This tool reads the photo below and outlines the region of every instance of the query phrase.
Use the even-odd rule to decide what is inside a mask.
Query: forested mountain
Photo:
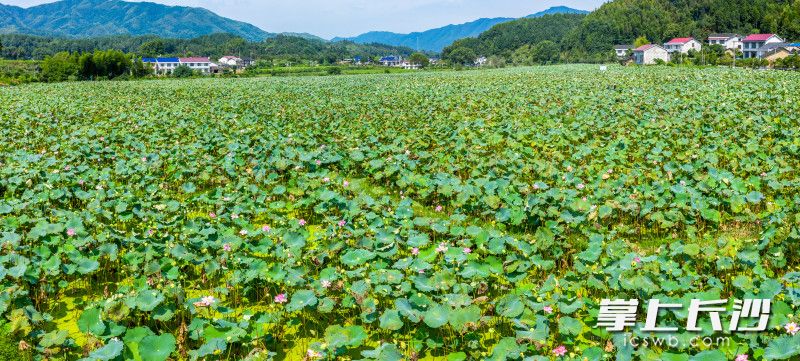
[[[331,63],[339,60],[356,56],[368,58],[390,54],[409,55],[414,51],[410,48],[375,44],[357,44],[350,42],[342,42],[332,43],[320,40],[292,36],[280,35],[257,42],[251,42],[241,37],[228,34],[215,34],[189,39],[161,38],[154,36],[138,36],[122,35],[84,39],[49,37],[13,34],[0,35],[0,41],[3,45],[1,56],[10,59],[42,59],[47,56],[63,51],[76,52],[90,52],[96,49],[113,49],[144,56],[210,56],[214,58],[230,54],[261,59],[315,60],[324,63]]]
[[[190,38],[217,33],[231,33],[250,40],[261,40],[276,35],[264,31],[253,25],[220,16],[206,9],[180,6],[169,6],[148,2],[129,2],[117,0],[63,0],[56,2],[25,8],[0,4],[0,33],[18,33],[49,36],[84,37],[92,37],[127,34],[132,35],[153,35],[175,38]]]
[[[477,36],[496,25],[514,20],[514,18],[499,17],[501,18],[484,18],[462,24],[450,25],[425,31],[407,34],[379,31],[370,32],[351,38],[335,38],[331,41],[349,40],[358,43],[379,43],[406,46],[411,48],[438,52],[455,41],[465,38]],[[526,16],[526,18],[537,18],[546,15],[564,13],[588,13],[588,12],[567,7],[559,6]]]
[[[587,16],[581,24],[565,38],[564,45],[575,55],[603,53],[608,51],[613,44],[631,44],[638,36],[644,36],[652,42],[662,42],[674,37],[691,36],[702,39],[712,32],[757,33],[776,33],[788,39],[800,39],[800,0],[616,0],[605,4]]]
[[[499,56],[511,61],[515,52],[523,46],[531,47],[545,40],[555,43],[560,54],[560,61],[604,61],[613,59],[612,48],[613,44],[632,44],[636,38],[643,36],[653,43],[660,43],[674,37],[692,36],[704,40],[712,32],[732,32],[745,34],[765,32],[774,33],[791,40],[800,40],[800,0],[615,0],[605,4],[587,16],[552,15],[534,19],[522,19],[499,24],[476,37],[459,40],[443,50],[443,57],[448,58],[454,50],[461,48],[458,54],[472,54],[488,56]],[[550,51],[555,48],[550,44],[545,44]]]
[[[486,31],[475,38],[466,38],[457,41],[443,50],[442,56],[449,59],[454,51],[462,53],[468,50],[477,55],[510,57],[515,50],[525,45],[534,45],[544,41],[551,42],[560,47],[562,41],[568,33],[580,25],[586,15],[578,14],[553,14],[535,18],[524,18],[497,25]]]

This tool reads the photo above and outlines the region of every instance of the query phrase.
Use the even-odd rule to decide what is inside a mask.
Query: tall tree
[[[415,64],[423,68],[428,66],[430,62],[429,58],[425,55],[421,53],[417,52],[412,54],[409,58],[409,62],[413,64]]]

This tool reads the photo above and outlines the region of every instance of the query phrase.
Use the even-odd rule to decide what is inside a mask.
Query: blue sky
[[[454,23],[462,23],[485,17],[521,17],[554,6],[562,5],[585,10],[592,10],[602,4],[605,0],[542,0],[538,1],[498,0],[306,0],[302,1],[276,0],[150,0],[162,4],[204,7],[223,16],[251,23],[269,32],[306,32],[327,38],[338,36],[351,36],[374,30],[392,31],[402,33],[425,30]],[[1,3],[26,7],[49,2],[54,0],[0,0]]]

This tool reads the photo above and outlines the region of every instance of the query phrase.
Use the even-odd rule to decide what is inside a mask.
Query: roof
[[[772,49],[763,53],[765,57],[771,56],[778,53],[782,51],[786,52],[790,54],[796,53],[796,49],[789,44],[788,45],[780,46]]]
[[[751,34],[746,37],[741,41],[746,42],[752,42],[765,41],[777,35],[773,34]]]
[[[179,62],[179,58],[175,57],[176,58],[156,58],[157,62],[162,63],[177,63]]]
[[[642,52],[647,51],[653,48],[657,48],[655,47],[661,48],[661,47],[655,44],[647,44],[634,49],[635,52]]]
[[[237,59],[241,60],[241,58],[234,56],[224,56],[219,59],[221,60],[228,60],[232,59],[233,60]]]
[[[180,58],[180,62],[182,63],[193,62],[210,62],[209,58],[207,57],[190,57],[186,58]]]
[[[741,37],[741,35],[733,33],[713,33],[708,36],[709,39],[729,39],[735,37]]]
[[[685,44],[695,39],[691,37],[684,37],[682,38],[674,38],[665,44]]]
[[[778,42],[780,43],[769,43],[764,45],[757,49],[757,51],[759,51],[764,52],[773,50],[782,47],[790,46],[788,45],[790,44],[782,42]]]
[[[154,63],[158,60],[156,58],[148,57],[143,57],[142,60],[142,62],[149,63]]]
[[[800,43],[789,43],[788,46],[793,47],[800,47]]]
[[[381,62],[386,61],[399,61],[399,58],[394,56],[385,56],[387,57],[382,57],[380,60]]]
[[[614,45],[614,49],[625,50],[633,48],[631,45]]]

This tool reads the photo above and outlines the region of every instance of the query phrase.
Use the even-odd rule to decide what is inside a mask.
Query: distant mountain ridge
[[[455,41],[465,38],[477,36],[496,25],[514,20],[515,18],[498,17],[500,18],[484,18],[461,24],[455,24],[420,32],[415,32],[404,34],[382,31],[369,32],[353,37],[342,38],[338,37],[331,40],[338,41],[347,40],[362,44],[369,43],[379,43],[398,46],[404,46],[419,50],[434,51],[438,52]],[[589,12],[563,6],[557,6],[527,16],[524,18],[535,18],[551,14],[585,14]]]
[[[0,4],[0,33],[16,33],[49,36],[63,36],[81,38],[116,35],[154,35],[170,38],[190,38],[217,33],[229,33],[254,41],[262,40],[277,35],[265,31],[253,25],[220,16],[206,9],[181,6],[170,6],[148,2],[129,2],[118,0],[63,0],[57,2],[39,5],[26,8]]]

